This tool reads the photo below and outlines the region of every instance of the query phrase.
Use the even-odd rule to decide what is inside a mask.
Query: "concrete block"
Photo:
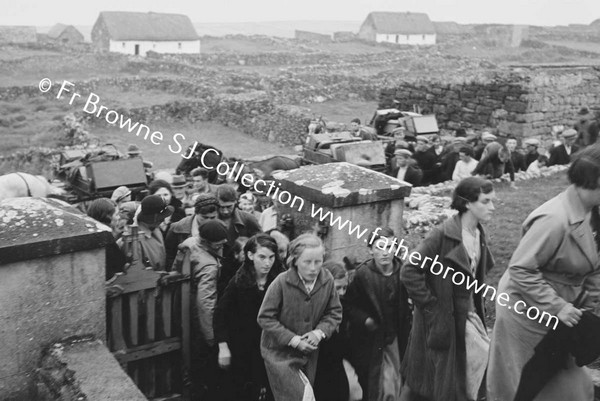
[[[0,399],[3,401],[30,401],[35,399],[33,388],[32,388],[29,375],[15,375],[5,378],[0,378]]]
[[[41,308],[64,308],[91,301],[104,302],[104,268],[104,249],[97,249],[84,252],[65,254],[50,258],[40,259],[40,263],[29,263],[28,279],[20,289],[21,311],[26,314]]]
[[[20,313],[20,297],[23,288],[27,285],[28,275],[21,270],[22,266],[18,263],[3,265],[1,269],[0,292],[0,318],[12,317]]]
[[[15,322],[10,319],[0,319],[0,337],[2,345],[0,348],[0,379],[9,377],[15,373],[18,369],[18,357],[15,351],[17,348],[17,339],[16,326]]]
[[[106,314],[104,302],[91,301],[74,306],[49,310],[40,310],[28,316],[23,317],[17,329],[19,362],[19,368],[21,372],[30,372],[36,367],[42,348],[63,339],[74,336],[92,335],[104,341],[106,332],[105,319]]]

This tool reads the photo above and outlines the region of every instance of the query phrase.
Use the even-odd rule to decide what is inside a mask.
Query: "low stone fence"
[[[413,188],[409,197],[405,198],[404,223],[404,228],[412,232],[421,233],[425,233],[448,218],[454,216],[457,212],[450,208],[452,192],[456,186],[457,182],[451,181],[423,187],[417,187]],[[537,178],[551,176],[559,172],[566,170],[568,166],[557,165],[549,167],[542,167],[539,174],[535,174],[523,172],[515,173],[515,181],[519,182]],[[503,177],[491,181],[495,182],[509,182],[509,177],[506,173]]]

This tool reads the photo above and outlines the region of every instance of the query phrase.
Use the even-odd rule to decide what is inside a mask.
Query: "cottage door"
[[[137,55],[139,55],[140,51],[140,46],[139,44],[135,44],[134,54]]]

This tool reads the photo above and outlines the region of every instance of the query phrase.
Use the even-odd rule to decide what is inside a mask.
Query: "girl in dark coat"
[[[487,271],[493,266],[493,259],[487,247],[484,233],[481,223],[490,220],[493,210],[494,193],[492,183],[478,177],[468,177],[459,182],[453,194],[452,207],[458,211],[458,215],[445,221],[441,226],[433,230],[411,255],[401,269],[401,279],[415,305],[412,329],[402,365],[402,374],[407,382],[402,397],[407,400],[424,399],[430,401],[459,401],[476,400],[481,389],[488,356],[489,342],[484,320],[483,285]],[[473,291],[479,285],[480,291]],[[467,283],[475,284],[467,288]],[[413,397],[414,393],[422,398]]]
[[[244,247],[245,262],[235,274],[227,286],[223,295],[218,302],[214,318],[215,332],[215,338],[219,345],[219,367],[230,370],[234,388],[235,400],[245,401],[272,400],[272,394],[270,390],[263,360],[260,351],[260,343],[261,329],[257,323],[256,319],[267,288],[282,270],[277,254],[278,249],[275,240],[265,234],[257,234],[249,239]]]
[[[337,331],[332,334],[331,338],[322,342],[320,347],[315,380],[314,393],[316,401],[349,401],[349,384],[343,363],[343,359],[348,359],[349,349],[349,345],[347,329],[347,323],[344,318]],[[343,306],[344,305],[342,300],[346,292],[348,285],[348,275],[343,264],[331,261],[327,261],[322,266],[331,273],[334,279],[335,288],[339,296]]]

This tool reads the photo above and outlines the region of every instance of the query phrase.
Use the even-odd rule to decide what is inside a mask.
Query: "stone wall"
[[[447,83],[442,81],[429,81],[419,80],[404,83],[396,87],[382,89],[380,93],[380,107],[391,107],[393,99],[399,100],[401,110],[412,110],[415,105],[435,114],[441,128],[454,129],[460,127],[478,129],[492,129],[501,134],[511,134],[521,137],[526,137],[547,134],[554,125],[571,125],[575,123],[578,110],[582,107],[600,108],[600,72],[593,68],[565,68],[565,69],[495,72],[492,76],[480,77],[462,82]]]
[[[249,135],[266,141],[292,145],[302,144],[306,134],[306,129],[311,119],[307,110],[300,107],[285,105],[275,105],[261,90],[249,93],[221,95],[193,101],[175,102],[152,106],[127,109],[119,109],[119,113],[135,122],[139,122],[147,125],[155,121],[171,121],[175,122],[188,121],[192,123],[199,121],[216,121],[226,126],[234,127]],[[86,113],[83,119],[92,125],[108,125],[102,114],[99,118]]]

